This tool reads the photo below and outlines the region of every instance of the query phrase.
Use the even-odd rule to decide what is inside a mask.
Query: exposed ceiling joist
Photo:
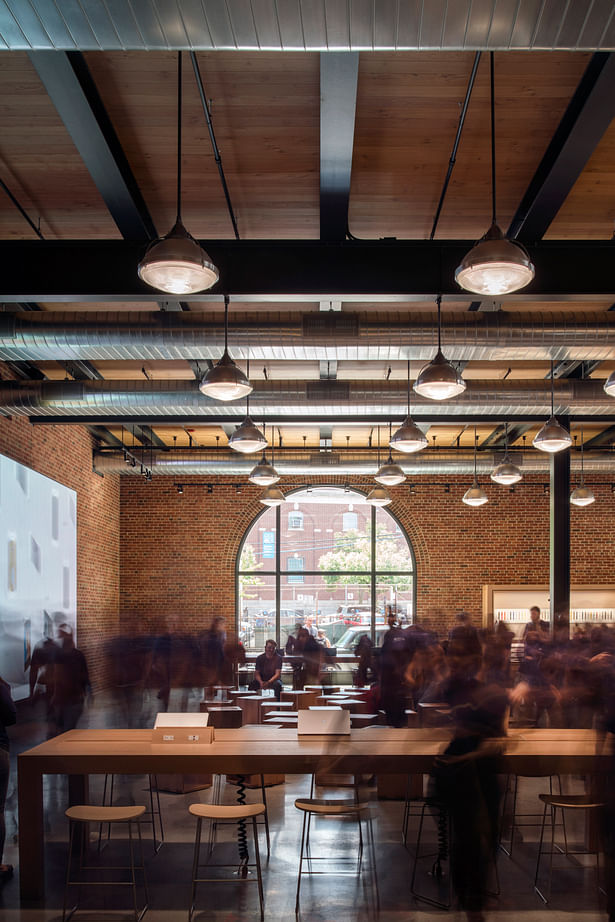
[[[247,300],[353,300],[396,299],[406,301],[434,299],[439,292],[444,298],[458,301],[463,295],[454,279],[454,271],[474,241],[355,241],[336,244],[311,240],[246,241],[219,240],[202,243],[220,270],[222,280],[213,291],[191,294],[191,302],[223,301],[223,292]],[[142,254],[142,245],[129,241],[8,241],[0,242],[0,259],[4,268],[0,296],[4,302],[41,301],[152,301],[152,292],[137,278],[137,266]],[[615,241],[541,241],[530,248],[537,276],[528,287],[507,297],[515,302],[547,300],[567,301],[582,300],[615,300],[615,276],[612,271]]]
[[[75,380],[79,381],[90,380],[104,380],[104,377],[92,363],[86,360],[73,360],[69,361],[65,361],[61,363],[70,376]]]
[[[123,237],[128,240],[142,242],[157,237],[157,231],[133,174],[82,54],[78,52],[65,53],[61,52],[35,51],[29,53],[29,57],[57,110]]]
[[[615,54],[600,52],[594,54],[534,175],[508,230],[508,236],[526,241],[534,241],[542,238],[559,211],[580,174],[615,116]]]
[[[320,55],[320,239],[329,241],[344,240],[348,227],[348,212],[354,139],[359,53],[328,53]]]
[[[153,446],[164,449],[168,447],[166,442],[157,435],[150,426],[141,424],[131,427],[131,431],[146,447]]]
[[[98,425],[91,425],[86,427],[94,437],[107,446],[114,448],[119,448],[121,449],[125,447],[121,440],[112,434],[106,427]]]
[[[596,448],[615,443],[615,426],[610,426],[602,432],[584,442],[584,449]]]

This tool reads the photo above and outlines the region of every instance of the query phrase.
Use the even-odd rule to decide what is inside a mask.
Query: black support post
[[[566,450],[552,454],[550,472],[550,619],[554,638],[569,637],[570,587],[570,452]],[[568,420],[559,417],[559,422],[568,429]]]

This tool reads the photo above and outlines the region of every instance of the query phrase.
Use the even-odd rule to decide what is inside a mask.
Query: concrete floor
[[[466,917],[455,909],[445,912],[418,901],[409,893],[416,819],[411,822],[408,851],[401,842],[402,801],[378,801],[375,787],[367,785],[362,794],[371,800],[376,848],[377,889],[357,881],[355,876],[325,875],[303,879],[300,919],[306,922],[400,922],[410,917],[420,922],[440,916],[455,920]],[[527,827],[515,845],[513,860],[501,853],[497,859],[501,891],[486,911],[487,918],[504,922],[563,922],[572,918],[587,922],[605,918],[603,897],[597,897],[595,871],[572,868],[555,874],[551,902],[545,907],[532,889],[539,829]],[[150,893],[149,922],[169,922],[187,917],[195,824],[187,808],[192,803],[210,801],[210,789],[187,794],[160,793],[166,840],[157,855],[153,853],[151,826],[144,824],[146,866]],[[47,922],[60,919],[67,845],[67,783],[64,777],[47,777],[45,786],[47,887],[45,905],[23,905],[19,902],[15,776],[13,772],[7,810],[7,839],[4,861],[15,865],[15,877],[0,889],[0,922]],[[267,920],[293,918],[302,819],[293,804],[296,797],[309,795],[309,776],[286,776],[286,783],[267,789],[271,834],[271,858],[266,861],[264,833],[260,836]],[[257,885],[202,884],[197,899],[196,922],[246,922],[259,919]],[[85,909],[76,916],[89,922],[130,918],[128,891],[91,892]],[[354,855],[357,828],[346,821],[324,819],[314,828],[313,855],[321,844],[326,855],[339,848]],[[147,778],[121,775],[116,780],[116,803],[148,803]],[[12,745],[12,756],[44,738],[44,724],[33,720],[19,724]],[[537,793],[548,789],[543,779],[522,779],[518,809],[527,813],[538,809]],[[115,721],[108,701],[101,697],[83,718],[81,726],[110,726]],[[219,831],[219,853],[215,860],[236,862],[235,827],[226,827]],[[416,885],[436,896],[434,879],[428,874],[431,861],[420,862]],[[583,790],[582,778],[563,778],[565,791],[576,792]],[[436,842],[435,827],[431,818],[426,824],[425,845]],[[235,803],[236,786],[223,783],[223,799]],[[102,795],[102,777],[92,781],[92,801]],[[104,861],[125,843],[117,840],[102,853]],[[581,842],[582,830],[568,826],[569,841]],[[248,799],[258,799],[260,791],[248,792]],[[327,870],[340,867],[327,861]]]

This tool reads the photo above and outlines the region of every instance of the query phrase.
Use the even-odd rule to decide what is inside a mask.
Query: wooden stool
[[[65,814],[69,820],[69,846],[62,915],[63,922],[77,910],[79,902],[67,913],[67,903],[69,887],[95,886],[99,887],[110,886],[115,887],[128,886],[132,888],[134,916],[136,922],[142,919],[148,907],[148,893],[144,866],[140,819],[146,811],[145,806],[108,806],[76,805],[66,810]],[[85,836],[81,838],[78,872],[116,870],[130,870],[130,881],[94,881],[71,878],[71,867],[73,860],[73,849],[76,825],[88,823],[108,824],[115,823],[127,823],[129,846],[129,864],[125,866],[116,866],[106,867],[85,864]],[[145,904],[141,910],[138,909],[136,875],[137,870],[142,872]],[[132,824],[136,824],[138,835],[140,864],[135,864]]]
[[[540,794],[539,798],[544,804],[543,816],[534,882],[534,889],[545,904],[550,900],[553,868],[553,855],[556,851],[555,836],[556,818],[556,812],[559,808],[562,812],[562,826],[564,810],[583,811],[596,811],[605,808],[606,804],[598,801],[587,795],[564,795]],[[548,897],[544,895],[538,886],[538,881],[547,811],[548,806],[551,811],[551,846],[549,852]],[[596,860],[596,872],[597,884],[599,888],[599,874],[600,868],[598,846],[595,852],[585,850],[572,852],[568,848],[567,840],[565,840],[565,846],[564,857],[595,854]],[[574,869],[576,864],[570,863],[566,865],[566,869]],[[576,869],[585,871],[585,866],[577,864]],[[556,849],[561,853],[562,849]]]
[[[256,817],[264,813],[266,807],[262,804],[228,805],[194,804],[189,806],[189,812],[197,818],[192,877],[191,901],[188,918],[191,922],[195,909],[197,883],[203,882],[234,882],[234,879],[206,878],[197,877],[200,861],[202,819],[208,819],[215,823],[223,821],[233,821],[238,823],[238,839],[240,848],[243,852],[240,857],[240,873],[239,878],[245,882],[255,882],[247,876],[249,867],[256,867],[259,897],[261,922],[264,918],[264,902]],[[245,831],[245,822],[250,818],[252,822],[255,859],[254,864],[249,864]],[[236,865],[214,865],[208,860],[204,866],[209,867],[236,867]]]
[[[302,875],[356,873],[361,873],[363,850],[363,833],[361,820],[366,821],[366,833],[370,856],[370,870],[375,891],[377,897],[377,883],[373,831],[369,803],[346,799],[330,799],[300,798],[295,801],[295,807],[303,813],[302,834],[295,909],[296,915],[299,911],[300,890]],[[311,862],[318,861],[332,862],[351,859],[326,856],[315,856],[311,854],[309,841],[312,816],[341,817],[349,817],[355,819],[358,827],[359,839],[356,872],[350,871],[342,872],[338,870],[328,871],[312,871]],[[309,871],[303,871],[304,860],[308,863]]]

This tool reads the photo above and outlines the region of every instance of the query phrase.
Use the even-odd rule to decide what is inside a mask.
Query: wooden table
[[[43,774],[65,774],[69,776],[69,799],[71,803],[88,803],[88,775],[93,774],[231,773],[236,774],[271,773],[396,773],[429,772],[436,756],[445,746],[450,734],[446,728],[416,729],[369,728],[352,730],[349,736],[297,736],[297,731],[262,726],[233,730],[217,730],[212,744],[152,744],[152,730],[73,730],[47,741],[18,756],[19,839],[21,895],[23,899],[42,899],[44,892]],[[507,772],[544,774],[589,773],[609,769],[612,757],[601,736],[591,731],[518,730],[502,741],[503,750],[498,762],[498,771]]]

